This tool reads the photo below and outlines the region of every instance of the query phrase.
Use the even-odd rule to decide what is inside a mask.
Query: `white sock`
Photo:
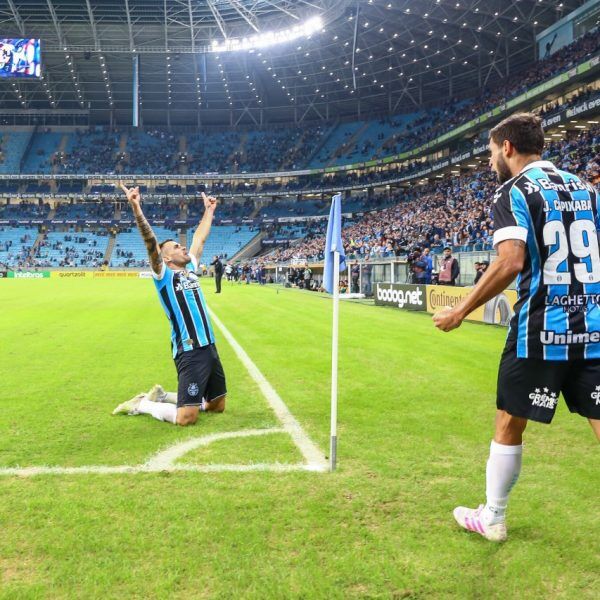
[[[146,399],[142,399],[137,409],[140,414],[149,414],[158,420],[169,422],[176,425],[177,409],[173,404],[154,402]]]
[[[492,441],[490,447],[490,453],[486,469],[486,504],[482,512],[482,519],[489,524],[493,524],[504,521],[509,493],[517,480],[521,469],[522,457],[522,445],[504,445]]]
[[[175,404],[176,406],[177,402],[177,393],[173,392],[167,392],[165,391],[161,397],[161,402],[166,403]]]

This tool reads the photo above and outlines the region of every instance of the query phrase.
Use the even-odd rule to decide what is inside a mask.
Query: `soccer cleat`
[[[148,400],[155,402],[164,402],[166,398],[166,394],[164,390],[160,384],[155,384],[147,393]]]
[[[484,505],[480,505],[477,509],[471,509],[460,506],[454,509],[453,514],[456,521],[462,528],[478,533],[490,541],[501,542],[507,540],[507,532],[506,525],[504,521],[494,524],[488,524],[482,519],[481,515]]]
[[[112,415],[123,414],[132,415],[136,415],[140,414],[138,410],[139,405],[142,399],[146,398],[146,394],[141,393],[137,395],[133,398],[127,401],[120,404],[113,410]]]

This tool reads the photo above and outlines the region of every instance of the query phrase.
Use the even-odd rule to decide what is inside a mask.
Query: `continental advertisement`
[[[448,307],[453,308],[470,293],[473,288],[469,287],[460,287],[429,285],[394,284],[386,283],[377,283],[375,291],[375,304],[382,306],[393,306],[400,309],[407,310],[426,311],[433,314]],[[516,290],[506,290],[469,315],[468,320],[491,324],[508,325],[513,313],[513,307],[517,300]]]
[[[515,290],[505,290],[504,292],[495,297],[479,308],[474,311],[468,316],[468,320],[493,324],[508,325],[513,313],[512,309],[517,299],[517,295]],[[435,313],[447,307],[454,307],[471,292],[473,288],[469,287],[459,287],[426,285],[426,292],[427,312],[431,313]]]

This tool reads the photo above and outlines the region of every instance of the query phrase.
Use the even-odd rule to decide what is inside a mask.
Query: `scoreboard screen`
[[[39,78],[41,74],[41,62],[40,39],[0,38],[0,78]]]

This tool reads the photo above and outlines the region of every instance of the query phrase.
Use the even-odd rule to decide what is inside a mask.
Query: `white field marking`
[[[127,474],[169,472],[178,472],[183,471],[205,473],[266,471],[270,472],[323,471],[320,467],[315,465],[297,464],[264,463],[250,464],[211,464],[205,465],[183,464],[176,464],[177,460],[190,451],[219,440],[272,434],[286,432],[281,428],[270,428],[217,433],[187,440],[176,444],[156,454],[143,464],[134,466],[128,465],[94,465],[75,467],[43,466],[4,468],[0,468],[0,475],[28,477],[42,475],[111,474]]]
[[[275,433],[284,433],[284,430],[280,428],[271,428],[267,429],[255,429],[230,432],[215,433],[200,437],[195,437],[171,446],[164,450],[157,453],[143,465],[151,469],[163,470],[167,468],[175,466],[176,461],[189,452],[200,447],[206,446],[215,441],[236,438],[265,435]]]
[[[328,470],[328,464],[323,454],[307,435],[276,391],[267,380],[245,351],[211,309],[208,309],[212,319],[221,331],[225,338],[247,370],[252,378],[258,385],[268,403],[281,423],[285,431],[289,433],[294,442],[301,452],[308,464],[318,470]]]

